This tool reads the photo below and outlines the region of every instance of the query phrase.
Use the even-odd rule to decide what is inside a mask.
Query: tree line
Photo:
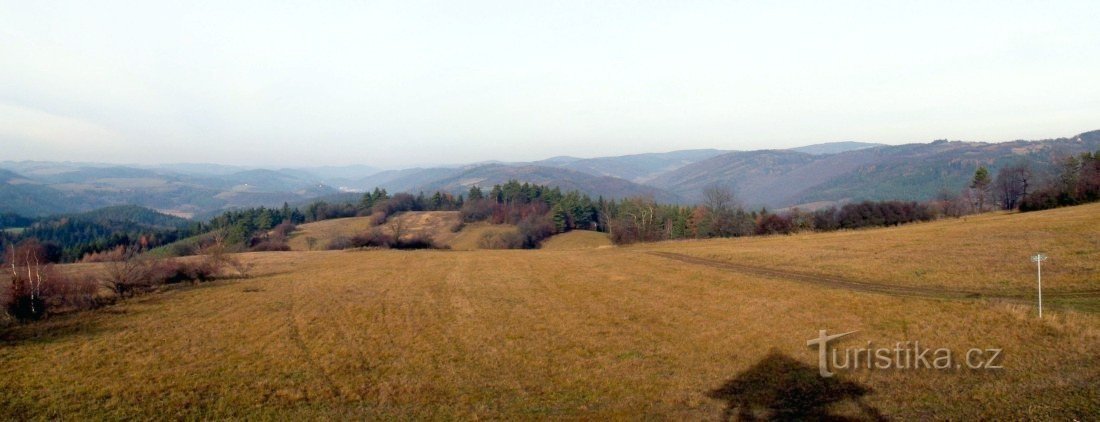
[[[1038,180],[1028,163],[1022,161],[1000,168],[995,177],[985,165],[978,168],[966,189],[957,197],[944,197],[945,199],[957,201],[963,212],[984,212],[998,209],[1007,210],[1034,211],[1083,204],[1100,200],[1100,151],[1062,158],[1052,175]]]
[[[1023,198],[1019,203],[1019,210],[1024,211],[1033,211],[1100,201],[1100,151],[1093,153],[1084,153],[1079,156],[1066,158],[1061,164],[1059,176],[1051,180],[1035,192]]]
[[[116,206],[81,214],[65,215],[33,219],[9,215],[0,219],[5,225],[0,227],[19,227],[14,230],[0,230],[0,252],[24,240],[33,239],[42,246],[45,258],[51,262],[78,262],[86,256],[122,248],[129,250],[147,250],[202,233],[206,230],[203,224],[163,215],[144,208],[133,206]]]

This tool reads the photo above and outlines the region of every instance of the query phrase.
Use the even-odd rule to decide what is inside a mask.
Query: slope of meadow
[[[1043,265],[1044,292],[1051,294],[1087,291],[1100,292],[1100,203],[1031,213],[995,213],[880,229],[748,238],[732,240],[683,241],[637,246],[636,250],[667,250],[686,255],[720,261],[843,277],[895,285],[932,287],[947,290],[965,290],[996,295],[1033,295],[1036,288],[1036,267],[1029,257],[1040,252],[1050,257]]]
[[[541,244],[540,249],[549,250],[568,250],[585,249],[605,247],[609,247],[613,245],[606,233],[584,230],[574,230],[568,232],[555,235],[545,240]]]
[[[294,251],[308,251],[311,238],[314,244],[313,250],[323,249],[334,239],[341,237],[349,238],[366,232],[374,227],[371,223],[373,217],[350,217],[326,220],[300,225],[291,235],[288,244]],[[411,234],[428,234],[439,244],[447,245],[457,234],[451,230],[461,222],[458,211],[417,211],[402,213],[391,217],[391,221],[381,224],[380,230],[392,234],[399,224],[403,236]]]
[[[493,233],[499,233],[513,231],[517,230],[515,226],[502,224],[498,225],[491,224],[484,222],[466,224],[455,236],[448,241],[447,245],[453,250],[465,250],[467,251],[481,249],[479,242],[483,236]]]
[[[859,419],[1089,419],[1100,412],[1100,315],[1056,310],[1040,321],[1027,305],[984,300],[940,300],[851,291],[675,261],[652,253],[663,252],[798,268],[807,272],[843,272],[889,283],[943,285],[949,280],[993,280],[987,260],[1026,254],[1004,230],[1018,230],[1050,256],[1053,288],[1085,289],[1095,284],[1095,228],[1100,222],[1096,206],[1020,215],[995,215],[887,229],[813,235],[569,250],[288,252],[246,254],[242,257],[257,263],[256,276],[146,296],[95,312],[60,317],[5,330],[0,352],[0,414],[16,419],[154,418],[589,419],[716,419],[740,413],[809,419],[843,416]],[[817,376],[817,351],[805,345],[821,331],[858,333],[838,343],[845,347],[894,347],[896,342],[917,341],[924,347],[947,347],[962,356],[970,348],[1003,348],[999,369],[846,370],[827,380]],[[1024,266],[1019,285],[1010,280],[1002,289],[1024,289],[1030,267]],[[908,267],[942,262],[919,277]],[[962,239],[987,239],[974,246]]]
[[[351,217],[326,220],[299,225],[291,235],[287,242],[291,249],[297,251],[310,251],[312,242],[312,250],[322,250],[334,239],[341,237],[349,237],[363,233],[372,228],[372,217]]]

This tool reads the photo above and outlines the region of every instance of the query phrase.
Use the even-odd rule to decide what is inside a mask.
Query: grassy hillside
[[[322,250],[334,239],[341,236],[350,237],[365,232],[372,227],[370,217],[352,217],[327,220],[300,225],[291,235],[288,244],[292,250],[301,251],[309,251],[312,238],[313,250]]]
[[[1044,291],[1050,293],[1090,290],[1100,291],[1100,203],[1033,213],[997,213],[880,229],[751,238],[734,240],[683,241],[639,246],[638,250],[671,250],[686,255],[734,263],[746,263],[758,266],[873,281],[894,285],[931,287],[946,290],[963,290],[989,294],[1034,295],[1036,280],[1036,266],[1028,257],[1041,252],[1051,257],[1043,267]]]
[[[350,237],[364,233],[372,228],[371,217],[353,217],[334,219],[300,225],[287,242],[293,251],[309,251],[309,239],[314,239],[314,250],[324,249],[332,240],[338,237]],[[458,235],[451,230],[459,223],[460,219],[457,211],[425,211],[421,212],[406,212],[390,218],[399,221],[404,236],[410,234],[429,234],[438,244],[446,245]],[[397,227],[391,221],[381,225],[380,229],[387,233],[393,234],[393,229]]]
[[[454,250],[465,250],[467,251],[480,249],[479,242],[482,237],[490,233],[516,231],[516,227],[512,225],[496,225],[482,222],[478,223],[468,224],[453,238],[449,241],[448,245]]]
[[[551,250],[571,250],[610,247],[612,244],[607,234],[593,231],[581,230],[574,230],[569,232],[552,236],[542,242],[540,249]]]
[[[807,420],[843,416],[859,419],[1089,419],[1100,412],[1100,314],[1055,310],[1039,321],[1028,302],[925,296],[812,283],[789,274],[839,274],[869,282],[934,289],[952,287],[1011,293],[1028,291],[1034,270],[1025,257],[1038,249],[1048,255],[1051,292],[1095,289],[1100,205],[1026,214],[994,215],[886,229],[811,235],[571,250],[294,252],[246,254],[242,258],[258,263],[255,277],[141,297],[110,308],[18,327],[0,332],[0,413],[12,418],[113,419],[129,418],[430,419],[720,419],[743,404],[759,414],[780,406]],[[847,370],[828,380],[817,377],[816,351],[805,344],[823,328],[835,333],[857,330],[841,347],[894,347],[896,342],[919,341],[922,347],[948,348],[962,356],[970,348],[1003,348],[1000,370]],[[734,262],[776,270],[769,274],[718,264]]]

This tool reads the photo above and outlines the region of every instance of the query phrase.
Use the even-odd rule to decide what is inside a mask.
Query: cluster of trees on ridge
[[[0,252],[24,240],[32,239],[40,243],[49,262],[75,262],[92,255],[97,255],[120,248],[130,250],[147,250],[205,232],[204,224],[166,215],[139,206],[113,206],[89,212],[34,219],[10,215],[0,218]]]
[[[942,199],[956,202],[963,208],[961,212],[983,212],[996,209],[1007,210],[1018,209],[1025,212],[1082,204],[1100,200],[1100,150],[1095,153],[1083,153],[1078,156],[1069,156],[1061,161],[1057,174],[1037,183],[1029,165],[1025,161],[1002,167],[994,178],[986,167],[982,166],[977,169],[970,184],[959,196],[941,195]]]
[[[1062,164],[1062,171],[1056,179],[1049,181],[1045,187],[1023,197],[1018,204],[1020,211],[1033,211],[1100,201],[1100,150],[1095,153],[1084,153],[1077,157],[1069,157]]]

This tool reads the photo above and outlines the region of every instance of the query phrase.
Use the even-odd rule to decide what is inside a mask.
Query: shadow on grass
[[[106,331],[99,316],[89,318],[88,312],[75,312],[67,314],[55,316],[38,321],[20,323],[14,322],[4,326],[0,326],[0,346],[13,346],[23,343],[31,342],[40,343],[48,343],[60,340],[67,337],[77,335],[92,335]],[[101,315],[116,313],[126,313],[114,308],[105,308],[93,311]]]
[[[97,308],[77,310],[71,309],[52,314],[41,320],[20,322],[14,321],[0,321],[0,346],[12,346],[24,343],[49,343],[61,340],[71,336],[86,336],[98,334],[118,329],[109,327],[112,319],[124,315],[150,312],[149,305],[157,305],[173,299],[168,293],[183,292],[202,289],[225,287],[235,285],[235,281],[247,279],[241,278],[223,277],[218,279],[202,283],[179,283],[161,286],[153,290],[134,296],[118,298]]]
[[[874,421],[887,420],[876,409],[864,403],[862,398],[871,392],[869,388],[853,382],[821,377],[816,367],[804,364],[773,349],[765,358],[708,394],[712,398],[724,401],[728,404],[720,420],[824,420],[829,421],[870,420]],[[847,406],[853,416],[834,413],[839,406]]]

